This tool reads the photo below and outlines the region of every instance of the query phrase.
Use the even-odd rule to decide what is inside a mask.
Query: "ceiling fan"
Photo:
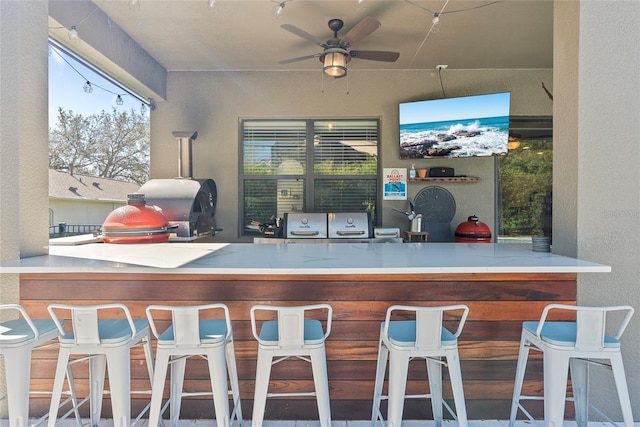
[[[325,42],[303,30],[293,25],[287,24],[281,25],[282,28],[323,48],[323,52],[280,61],[279,64],[286,64],[318,57],[323,64],[323,73],[336,78],[345,76],[347,72],[347,64],[352,58],[388,62],[395,62],[399,56],[399,52],[364,50],[348,50],[351,46],[369,35],[381,26],[380,22],[368,15],[360,21],[342,38],[338,38],[338,32],[343,28],[344,22],[340,19],[335,18],[328,21],[328,25],[334,36]]]

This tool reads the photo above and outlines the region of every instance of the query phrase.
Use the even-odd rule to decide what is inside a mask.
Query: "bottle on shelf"
[[[409,173],[409,178],[414,179],[416,178],[416,173],[415,164],[412,164]]]

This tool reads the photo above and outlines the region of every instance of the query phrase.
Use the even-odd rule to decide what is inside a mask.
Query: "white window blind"
[[[324,120],[303,119],[299,120],[247,120],[241,121],[241,201],[241,234],[251,234],[257,231],[249,225],[268,221],[273,216],[281,217],[287,212],[356,212],[369,211],[375,223],[378,200],[378,147],[379,121],[374,119]]]

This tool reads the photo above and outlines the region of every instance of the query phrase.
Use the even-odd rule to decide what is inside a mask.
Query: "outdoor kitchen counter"
[[[460,354],[467,410],[470,419],[508,419],[522,322],[538,319],[544,307],[551,302],[576,304],[577,274],[609,273],[609,266],[547,253],[532,252],[530,245],[467,243],[431,243],[241,244],[185,243],[125,245],[95,243],[77,246],[50,246],[48,255],[1,264],[0,272],[20,274],[20,301],[34,317],[48,317],[46,306],[53,302],[77,304],[125,303],[136,317],[143,317],[149,304],[199,304],[218,301],[228,305],[232,318],[244,419],[251,418],[257,347],[251,332],[249,311],[254,304],[292,305],[328,302],[333,306],[333,327],[326,345],[333,420],[370,419],[380,325],[390,304],[429,305],[468,304],[470,313],[459,341]],[[274,365],[270,382],[271,391],[309,391],[314,389],[309,366],[301,360]],[[289,420],[316,419],[317,411],[314,397],[292,399],[268,399],[265,418]],[[57,354],[55,348],[35,351],[32,388],[50,391]],[[188,363],[185,388],[193,392],[210,390],[205,360],[195,360]],[[214,418],[210,396],[189,398],[182,406],[181,418]],[[522,394],[541,394],[543,389],[541,356],[529,362]],[[407,394],[427,393],[424,362],[410,366]],[[132,368],[133,388],[149,389],[141,350],[134,350]],[[412,399],[405,404],[405,419],[431,418],[430,405]],[[49,409],[46,397],[31,400],[31,415],[36,416]],[[134,396],[133,408],[141,409],[147,402],[143,394]],[[542,416],[541,402],[533,401],[529,409],[535,416]],[[87,373],[79,366],[75,378],[86,379]],[[451,399],[450,387],[444,386],[445,399]],[[105,405],[103,416],[110,417],[110,405]],[[87,388],[81,381],[78,393],[83,394]]]
[[[50,246],[48,255],[29,258],[0,264],[0,273],[36,273],[93,272],[176,274],[305,274],[318,275],[341,274],[476,273],[573,273],[610,272],[609,266],[543,252],[533,252],[530,245],[516,244],[454,243],[415,243],[393,244],[389,243],[281,244],[262,245],[250,244],[197,243],[133,244],[93,244]]]

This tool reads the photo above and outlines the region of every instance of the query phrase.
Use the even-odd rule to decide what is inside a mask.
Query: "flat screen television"
[[[510,105],[510,92],[399,103],[400,142],[400,159],[447,158],[497,156],[506,155],[508,150],[509,117]]]

